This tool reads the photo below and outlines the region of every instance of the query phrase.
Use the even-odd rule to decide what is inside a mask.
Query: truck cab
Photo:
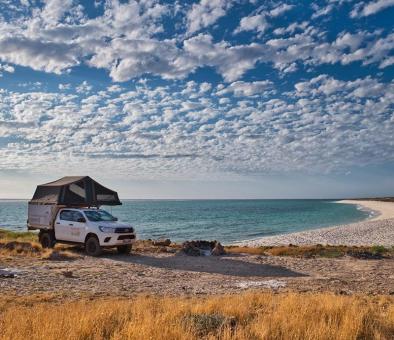
[[[54,221],[52,230],[41,230],[39,235],[40,241],[43,247],[52,247],[56,242],[76,244],[84,244],[87,255],[97,256],[101,254],[103,248],[110,247],[116,247],[119,253],[129,253],[136,238],[134,229],[130,224],[119,222],[118,219],[103,209],[81,208],[67,208],[60,208],[57,213]]]

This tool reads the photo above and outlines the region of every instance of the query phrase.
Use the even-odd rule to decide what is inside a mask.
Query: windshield
[[[85,210],[84,212],[89,221],[95,222],[106,221],[116,221],[117,219],[107,212],[103,210],[94,210],[96,211],[91,210],[87,211]]]

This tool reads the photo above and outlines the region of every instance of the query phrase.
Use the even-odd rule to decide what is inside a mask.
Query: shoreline
[[[394,246],[394,202],[389,202],[362,200],[341,200],[336,203],[357,205],[372,212],[374,215],[367,219],[359,222],[322,228],[311,230],[258,238],[253,240],[248,240],[236,242],[235,245],[256,247],[261,246],[277,246],[293,244],[294,245],[310,245],[317,244],[330,245],[369,246],[373,245]]]
[[[371,218],[367,219],[369,221],[375,221],[389,219],[394,218],[394,202],[390,202],[367,200],[340,200],[335,203],[347,204],[351,204],[360,206],[364,209],[370,211],[374,214]]]

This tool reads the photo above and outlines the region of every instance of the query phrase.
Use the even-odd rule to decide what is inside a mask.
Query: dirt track
[[[0,269],[8,268],[20,270],[14,278],[0,278],[0,291],[7,294],[28,295],[35,293],[55,293],[76,298],[81,295],[92,294],[99,296],[131,296],[137,293],[147,293],[177,295],[229,293],[238,292],[246,287],[251,288],[286,291],[329,291],[345,294],[364,292],[370,294],[394,294],[394,259],[374,260],[363,260],[347,257],[339,259],[304,259],[287,257],[244,255],[228,255],[220,257],[192,257],[179,254],[147,253],[140,253],[123,256],[111,252],[100,258],[93,258],[85,256],[73,261],[53,261],[22,257],[0,258]]]

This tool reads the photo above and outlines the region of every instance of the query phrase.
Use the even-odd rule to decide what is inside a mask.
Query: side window
[[[72,211],[68,210],[62,210],[60,213],[60,219],[62,220],[69,221],[73,221],[72,216]]]
[[[81,218],[83,218],[83,216],[80,212],[76,211],[72,211],[72,220],[76,222],[79,222],[77,221]]]

